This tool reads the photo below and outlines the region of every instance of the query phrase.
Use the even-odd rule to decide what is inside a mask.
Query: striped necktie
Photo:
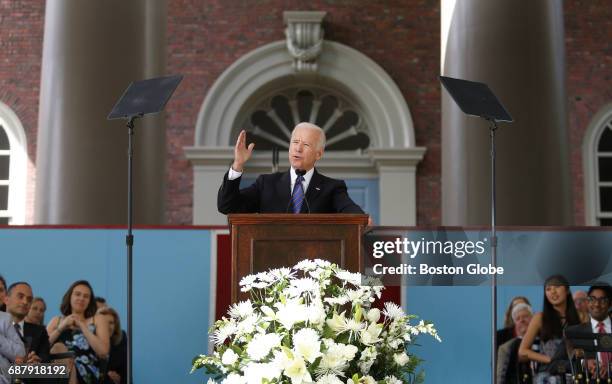
[[[610,361],[610,352],[600,352],[600,364],[607,372],[607,368]],[[605,324],[603,322],[599,322],[598,325],[598,333],[602,334],[606,334]]]
[[[293,213],[300,213],[304,200],[304,192],[302,183],[304,180],[304,176],[298,175],[294,186],[292,195],[291,199],[293,208]]]

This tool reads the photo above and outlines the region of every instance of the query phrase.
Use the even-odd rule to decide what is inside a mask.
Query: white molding
[[[601,132],[605,127],[605,123],[612,118],[612,103],[608,103],[597,112],[591,120],[587,128],[583,137],[582,150],[584,190],[584,203],[585,225],[598,225],[597,221],[598,205],[598,191],[596,187],[598,176],[596,172],[597,168],[596,158],[597,156],[597,140],[600,136]]]
[[[293,59],[286,50],[285,41],[277,41],[258,48],[246,54],[230,66],[217,80],[208,93],[201,107],[196,124],[195,146],[227,146],[232,144],[232,130],[241,111],[257,101],[252,97],[272,87],[277,88],[280,83],[308,82],[325,85],[333,84],[343,88],[343,92],[355,99],[363,111],[371,129],[371,146],[385,148],[415,147],[413,123],[410,112],[398,87],[388,74],[375,62],[357,50],[336,42],[324,41],[323,51],[318,61],[318,73],[314,75],[296,75],[292,67]]]
[[[26,209],[27,177],[28,162],[26,134],[22,124],[17,115],[5,104],[0,101],[0,124],[4,127],[9,139],[10,151],[10,162],[9,177],[10,183],[9,188],[8,211],[10,211],[11,217],[8,224],[17,225],[21,225],[25,224]]]
[[[325,152],[324,156],[316,165],[317,169],[327,176],[338,178],[377,178],[381,168],[390,169],[395,168],[399,171],[414,169],[422,159],[426,150],[422,146],[412,148],[381,148],[368,150],[363,152],[358,150],[352,151],[333,151]],[[185,147],[185,154],[195,167],[220,170],[225,173],[233,160],[233,147]],[[255,151],[252,157],[245,166],[245,175],[257,175],[271,172],[271,158],[268,152],[259,153]],[[289,169],[288,159],[281,154],[279,161],[279,169]]]

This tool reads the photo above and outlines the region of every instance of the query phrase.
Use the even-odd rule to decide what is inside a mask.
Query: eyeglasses
[[[609,298],[607,297],[600,297],[588,296],[588,299],[589,303],[594,303],[596,302],[600,304],[608,304],[609,302]]]

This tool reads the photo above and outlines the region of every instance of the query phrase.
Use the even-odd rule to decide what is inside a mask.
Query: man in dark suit
[[[253,142],[246,147],[246,132],[242,131],[237,140],[234,153],[234,161],[224,178],[218,193],[218,210],[222,213],[358,213],[365,213],[348,195],[345,181],[330,178],[318,173],[314,167],[316,162],[322,158],[325,144],[325,135],[322,129],[311,123],[300,123],[293,130],[289,147],[289,160],[291,167],[288,172],[260,175],[255,183],[241,191],[239,185],[245,163],[250,159],[254,146]]]
[[[606,284],[598,284],[590,287],[587,295],[589,315],[588,322],[568,327],[566,332],[577,332],[589,334],[605,333],[609,334],[612,333],[612,322],[609,314],[612,295],[612,287]],[[607,363],[612,363],[612,353],[599,353],[598,359],[600,363],[600,367],[599,374],[600,378],[608,378],[608,370]],[[587,364],[591,375],[596,374],[596,365],[593,354],[592,356],[587,355]]]
[[[48,335],[45,327],[41,325],[25,322],[25,318],[29,311],[32,303],[33,297],[31,286],[25,282],[16,282],[9,287],[8,294],[5,299],[7,312],[11,315],[14,327],[18,330],[20,336],[26,347],[27,359],[26,363],[37,363],[49,361],[50,348]]]

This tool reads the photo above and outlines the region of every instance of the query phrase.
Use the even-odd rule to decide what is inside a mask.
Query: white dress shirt
[[[605,328],[605,332],[608,333],[612,333],[612,323],[610,317],[606,317],[606,318],[603,322]],[[600,321],[598,321],[592,318],[590,318],[593,333],[598,334],[599,332],[599,325]],[[601,362],[601,352],[599,352],[598,354],[598,358]]]

